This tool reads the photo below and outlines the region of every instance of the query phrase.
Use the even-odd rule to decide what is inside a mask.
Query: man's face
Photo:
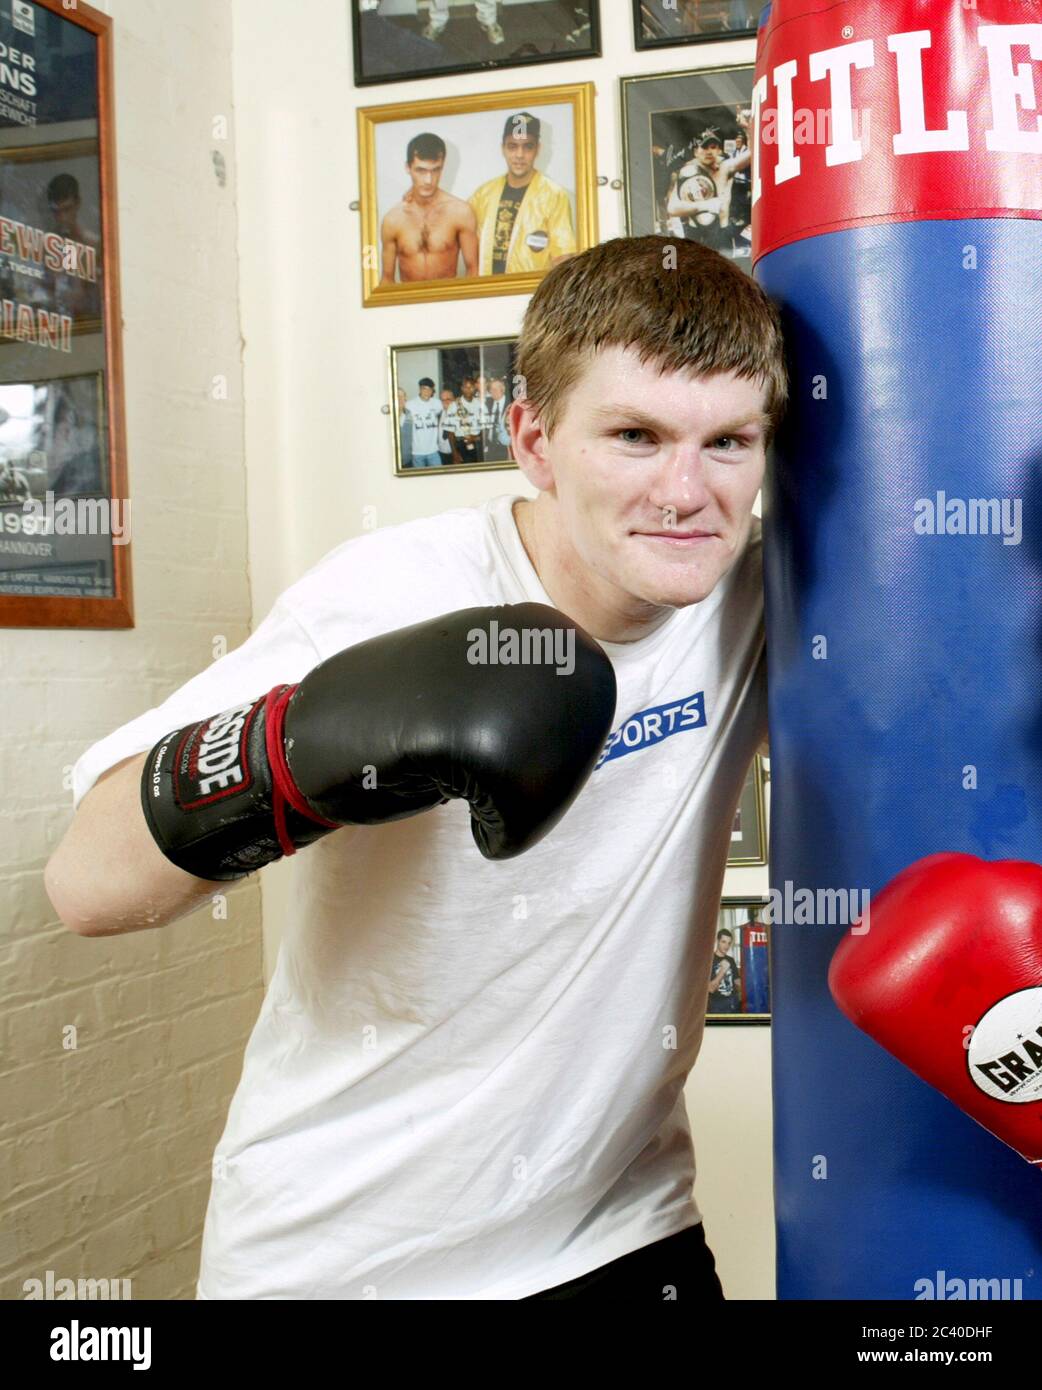
[[[451,390],[446,389],[441,391],[440,396],[440,400],[443,408],[447,410],[451,408],[455,402],[455,398]]]
[[[80,202],[78,198],[68,197],[50,202],[50,211],[56,227],[60,232],[67,233],[72,232],[76,227]]]
[[[732,939],[725,935],[717,939],[717,954],[721,956],[729,955],[732,945]]]
[[[525,177],[532,169],[539,149],[539,143],[533,139],[510,136],[503,142],[502,149],[510,173],[517,178]]]
[[[421,399],[426,400],[431,399],[434,393],[432,388],[428,385],[424,384],[419,386],[419,392]]]
[[[465,399],[469,401],[472,399],[475,393],[475,383],[470,380],[462,382],[462,394]]]
[[[444,164],[443,159],[433,160],[416,157],[411,165],[407,166],[412,182],[412,189],[414,196],[420,199],[432,198],[437,191]]]
[[[596,353],[566,400],[555,432],[541,443],[553,475],[551,490],[560,508],[561,530],[580,561],[614,588],[621,611],[631,608],[634,597],[650,605],[678,608],[703,600],[738,559],[749,534],[753,504],[763,479],[765,457],[762,385],[726,372],[697,378],[686,372],[661,373],[655,363],[641,364],[634,348],[608,347]]]
[[[711,169],[716,169],[720,164],[722,157],[722,147],[715,143],[701,146],[699,152],[699,157],[702,163]]]
[[[504,397],[505,391],[505,387],[503,382],[498,380],[493,380],[490,384],[490,394],[495,401],[499,401]]]

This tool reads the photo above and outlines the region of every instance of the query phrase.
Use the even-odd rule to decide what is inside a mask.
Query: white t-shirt
[[[754,515],[748,547],[705,602],[676,610],[655,633],[631,644],[603,643],[619,681],[616,721],[601,761],[563,819],[540,843],[514,860],[487,862],[471,840],[468,807],[460,800],[382,827],[347,827],[330,834],[295,856],[296,885],[274,973],[245,1053],[242,1076],[217,1148],[197,1295],[209,1299],[517,1299],[570,1280],[701,1220],[693,1195],[694,1160],[682,1089],[700,1048],[721,889],[733,818],[746,772],[767,727],[760,522]],[[76,805],[103,770],[183,725],[303,677],[319,661],[365,638],[467,606],[549,600],[521,543],[508,494],[485,503],[375,531],[338,546],[282,594],[253,636],[150,711],[90,748],[73,769]]]
[[[439,421],[438,446],[441,453],[452,455],[452,445],[447,436],[449,432],[459,433],[459,427],[458,414],[454,404],[450,407],[442,409]]]
[[[406,409],[409,413],[412,423],[412,449],[414,455],[436,454],[439,450],[438,439],[442,406],[440,400],[434,396],[426,400],[418,395],[406,403]]]

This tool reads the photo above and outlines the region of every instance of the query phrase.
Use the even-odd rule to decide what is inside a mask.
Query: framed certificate
[[[112,72],[111,19],[83,3],[67,8],[61,0],[13,0],[0,11],[0,626],[125,628],[133,625],[119,305]]]

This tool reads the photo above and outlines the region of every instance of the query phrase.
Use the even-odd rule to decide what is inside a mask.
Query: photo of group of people
[[[464,342],[391,349],[392,379],[396,403],[396,474],[411,474],[431,470],[448,471],[509,466],[513,464],[507,415],[512,397],[514,339],[481,342]]]
[[[655,230],[663,235],[678,236],[703,243],[734,259],[751,258],[751,155],[750,140],[751,108],[740,105],[733,108],[717,107],[655,113],[652,117],[652,160],[655,206]]]

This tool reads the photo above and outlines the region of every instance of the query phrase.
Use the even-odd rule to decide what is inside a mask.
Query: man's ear
[[[514,400],[509,408],[508,415],[512,450],[520,468],[532,485],[541,491],[547,491],[553,484],[553,473],[548,454],[547,439],[541,422],[532,403],[526,400]]]

